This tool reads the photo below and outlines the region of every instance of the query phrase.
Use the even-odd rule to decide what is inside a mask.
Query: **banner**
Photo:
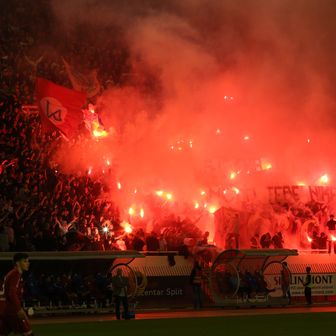
[[[68,138],[73,137],[76,133],[80,124],[83,119],[83,114],[81,109],[86,101],[86,94],[69,89],[55,84],[47,80],[41,78],[37,78],[36,91],[37,100],[41,118],[42,128],[45,130],[58,130]]]
[[[325,296],[336,295],[336,273],[312,273],[312,295],[317,296]],[[292,274],[291,279],[290,290],[292,297],[304,296],[304,283],[306,275],[304,274]],[[281,295],[281,280],[280,276],[276,275],[265,275],[265,278],[270,287],[277,290],[270,295],[272,296],[277,296]]]

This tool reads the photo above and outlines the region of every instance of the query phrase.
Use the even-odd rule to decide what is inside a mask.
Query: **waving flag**
[[[57,129],[68,138],[73,137],[76,133],[81,122],[82,122],[83,118],[82,108],[86,100],[86,94],[84,93],[75,91],[55,84],[42,78],[37,78],[36,89],[36,94],[43,130],[52,130]]]
[[[97,75],[97,70],[95,69],[85,72],[87,73],[82,73],[77,70],[72,66],[63,58],[62,58],[68,77],[72,85],[75,90],[87,93],[87,98],[93,98],[100,93],[101,87]]]

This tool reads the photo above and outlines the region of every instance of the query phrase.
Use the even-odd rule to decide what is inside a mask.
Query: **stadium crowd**
[[[84,250],[128,249],[157,251],[178,250],[185,254],[189,253],[184,238],[192,238],[202,244],[207,245],[207,241],[202,238],[202,233],[193,222],[187,219],[181,220],[173,215],[156,223],[156,232],[145,232],[141,229],[127,234],[122,226],[119,210],[113,201],[100,197],[106,187],[101,179],[87,174],[72,175],[61,172],[51,159],[63,140],[57,132],[46,134],[42,132],[39,116],[21,106],[35,104],[34,89],[36,75],[71,88],[69,73],[70,64],[80,65],[81,69],[95,69],[97,78],[94,94],[98,93],[111,86],[136,85],[140,82],[144,91],[160,90],[151,71],[129,57],[129,53],[117,28],[114,34],[110,31],[97,37],[93,27],[79,27],[66,40],[59,38],[60,32],[52,29],[55,19],[46,1],[29,2],[16,0],[4,4],[3,10],[8,13],[0,23],[0,143],[2,149],[0,153],[0,186],[2,191],[0,198],[0,251],[67,250]],[[327,235],[323,232],[327,220],[328,210],[322,204],[312,203],[300,208],[286,204],[274,206],[266,215],[261,212],[260,217],[273,223],[273,232],[253,232],[249,238],[252,248],[285,248],[287,236],[310,234],[300,240],[311,239],[311,248],[325,249]],[[239,235],[228,233],[226,247],[231,248],[239,247]],[[247,214],[251,217],[261,211],[253,209]],[[281,216],[287,218],[285,227],[281,223]],[[241,226],[249,221],[241,218]],[[85,34],[86,39],[76,38]],[[302,229],[305,222],[308,229]],[[30,17],[36,18],[33,24]]]
[[[14,96],[2,95],[0,108],[1,128],[0,141],[3,149],[0,154],[1,211],[0,216],[0,251],[17,250],[25,251],[40,250],[82,250],[129,249],[159,251],[185,249],[184,238],[201,238],[202,234],[191,221],[181,220],[175,216],[170,216],[157,225],[157,232],[149,233],[139,230],[134,233],[124,233],[118,208],[109,200],[101,198],[105,185],[99,178],[85,174],[81,176],[70,175],[59,172],[50,159],[53,153],[63,140],[56,132],[47,135],[42,133],[38,115],[33,113],[27,113],[22,110],[20,101]],[[285,246],[284,237],[309,234],[312,249],[325,249],[327,244],[327,236],[323,231],[327,218],[327,209],[320,204],[312,203],[301,209],[282,205],[273,206],[272,211],[260,216],[279,224],[273,226],[276,231],[260,234],[256,233],[251,239],[251,248],[281,248]],[[226,248],[237,248],[236,236],[228,234]],[[280,220],[285,215],[286,221]],[[252,218],[253,211],[249,214]]]

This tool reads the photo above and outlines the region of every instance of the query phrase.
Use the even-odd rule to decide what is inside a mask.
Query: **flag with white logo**
[[[68,138],[72,137],[77,133],[79,125],[83,120],[82,108],[86,100],[86,93],[75,91],[61,86],[42,78],[37,78],[36,87],[36,94],[43,130],[52,130],[57,129]]]

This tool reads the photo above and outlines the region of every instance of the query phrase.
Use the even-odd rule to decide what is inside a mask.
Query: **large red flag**
[[[79,92],[54,84],[54,83],[42,78],[37,78],[36,87],[36,94],[42,125],[45,130],[59,129],[67,138],[73,137],[76,133],[80,124],[83,119],[83,114],[81,109],[86,101],[86,93]]]

